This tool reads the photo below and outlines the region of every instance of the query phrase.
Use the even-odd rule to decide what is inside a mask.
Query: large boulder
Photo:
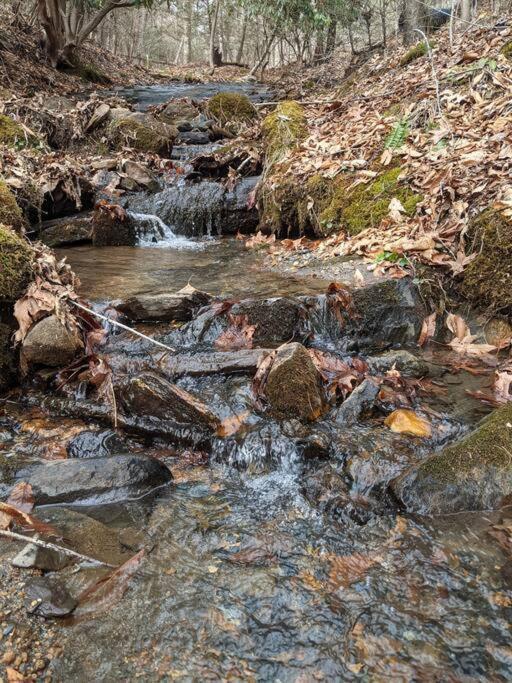
[[[30,364],[54,367],[60,367],[69,364],[84,347],[76,331],[67,329],[54,314],[37,322],[31,329],[23,341],[22,352],[25,360]]]
[[[207,113],[222,126],[229,125],[236,131],[242,124],[249,124],[257,118],[257,112],[250,100],[246,95],[240,93],[230,92],[222,92],[216,94],[208,101],[207,108]]]
[[[26,480],[31,486],[36,504],[89,503],[99,503],[114,502],[126,499],[138,498],[161,486],[170,482],[172,478],[170,471],[163,463],[151,458],[132,455],[118,455],[105,458],[73,459],[56,461],[42,464],[32,470]]]
[[[97,205],[92,217],[92,241],[94,246],[133,246],[137,243],[138,237],[138,232],[136,222],[122,207],[116,205],[100,204]]]
[[[512,493],[512,403],[508,403],[485,418],[475,430],[459,442],[447,447],[442,451],[413,466],[392,482],[391,487],[396,496],[408,510],[424,514],[442,514],[470,510],[495,509],[508,502]]]
[[[41,227],[40,239],[46,244],[51,247],[58,247],[92,241],[92,222],[90,213],[85,213],[70,217],[60,218],[44,222]]]
[[[305,347],[298,343],[290,343],[279,347],[267,378],[265,388],[265,395],[272,413],[278,418],[295,418],[300,420],[311,421],[317,419],[322,412],[324,405],[321,377]]]

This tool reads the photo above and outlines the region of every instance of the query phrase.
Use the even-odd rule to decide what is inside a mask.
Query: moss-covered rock
[[[476,258],[466,267],[462,275],[460,286],[460,292],[475,306],[502,312],[507,315],[512,315],[512,219],[493,209],[488,209],[475,218],[470,224],[468,232],[469,239],[468,252],[478,254]]]
[[[413,192],[399,180],[401,168],[397,167],[388,170],[380,175],[372,182],[366,185],[360,184],[352,190],[348,189],[351,182],[351,177],[339,175],[334,186],[331,200],[328,206],[319,216],[319,221],[329,229],[333,226],[346,229],[350,235],[355,235],[368,228],[377,227],[388,214],[390,201],[395,198],[401,202],[407,216],[413,216],[422,196]]]
[[[277,105],[276,109],[263,120],[262,127],[262,131],[265,143],[267,165],[273,164],[283,159],[288,151],[298,145],[307,135],[307,121],[303,107],[298,103],[294,101],[283,101]]]
[[[431,456],[424,461],[408,470],[392,483],[392,489],[408,510],[426,514],[452,513],[464,510],[494,509],[500,507],[512,493],[512,402],[495,411],[481,422],[479,427],[459,442],[444,449],[441,453]]]
[[[246,124],[252,122],[257,116],[256,110],[247,96],[243,94],[232,92],[221,92],[212,97],[209,101],[207,107],[207,113],[221,125],[231,124]]]
[[[108,85],[112,83],[112,81],[107,74],[106,74],[94,64],[82,61],[77,59],[71,71],[78,76],[87,82],[102,85]]]
[[[409,49],[407,53],[404,55],[400,61],[401,66],[405,66],[419,58],[428,54],[428,48],[426,42],[422,41]]]
[[[9,228],[0,224],[0,303],[13,303],[20,297],[27,285],[31,277],[33,253],[28,243]]]
[[[116,146],[126,144],[140,151],[156,153],[162,156],[170,156],[173,146],[177,131],[167,124],[158,121],[151,116],[137,113],[113,121],[109,127],[109,135],[110,143]]]
[[[508,41],[502,48],[500,52],[504,55],[507,59],[512,60],[512,41]]]
[[[17,232],[23,232],[26,225],[26,222],[20,207],[19,207],[13,194],[4,181],[0,178],[0,224],[10,227]]]
[[[24,147],[28,145],[33,144],[34,140],[28,136],[26,134],[23,128],[15,121],[10,117],[6,115],[0,114],[0,145],[5,145],[9,147]]]

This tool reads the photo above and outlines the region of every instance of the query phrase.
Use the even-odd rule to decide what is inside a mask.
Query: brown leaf
[[[363,373],[358,372],[355,368],[332,355],[315,349],[308,349],[308,352],[326,385],[327,392],[332,395],[338,392],[345,398],[360,383],[364,377]]]
[[[247,315],[233,315],[229,314],[228,318],[230,322],[230,326],[221,334],[215,342],[215,347],[224,350],[231,350],[248,349],[252,348],[252,341],[254,333],[256,329],[256,325],[249,325]]]
[[[237,415],[234,415],[224,419],[217,430],[217,436],[224,438],[236,433],[243,425],[247,418],[250,414],[250,411],[245,411]]]
[[[432,338],[435,333],[436,327],[436,321],[437,315],[435,312],[425,318],[423,322],[422,327],[418,341],[418,345],[421,347]]]
[[[14,522],[26,529],[31,529],[44,535],[59,536],[59,532],[55,528],[48,524],[39,520],[36,518],[8,503],[0,502],[0,528],[9,528]]]
[[[252,388],[256,398],[258,400],[263,398],[265,394],[265,387],[269,371],[270,371],[277,353],[276,349],[266,356],[262,357],[258,365],[257,371],[253,379]]]
[[[469,327],[461,316],[449,313],[446,318],[446,325],[450,331],[454,334],[457,340],[461,341],[471,335]]]
[[[331,565],[329,573],[329,583],[334,590],[341,588],[347,588],[353,583],[363,578],[371,567],[381,562],[383,558],[379,555],[375,554],[364,555],[360,553],[344,556],[330,555],[329,560]]]
[[[386,417],[384,424],[390,428],[393,432],[426,438],[430,438],[432,434],[432,429],[430,423],[425,419],[417,415],[414,411],[406,409],[398,409]]]
[[[494,392],[498,400],[504,403],[512,401],[512,362],[509,362],[506,366],[496,371],[494,381]]]
[[[34,506],[34,498],[31,485],[25,482],[18,482],[11,491],[7,501],[7,503],[15,507],[21,512],[30,513]]]

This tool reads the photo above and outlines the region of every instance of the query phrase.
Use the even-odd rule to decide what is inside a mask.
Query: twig
[[[422,30],[415,28],[414,31],[419,33],[422,37],[427,47],[429,60],[431,65],[432,76],[435,84],[436,92],[436,96],[439,116],[442,117],[442,111],[440,95],[440,90],[439,83],[435,69],[433,59],[433,55],[432,50],[430,44],[426,35]]]
[[[93,310],[79,303],[72,299],[68,298],[67,301],[71,304],[104,321],[114,326],[116,326],[155,345],[174,353],[175,349],[144,334],[138,331]]]
[[[115,568],[116,566],[79,553],[65,547],[41,540],[37,538],[30,537],[11,531],[0,529],[0,535],[12,539],[21,541],[66,554],[84,561],[104,566],[111,568]]]

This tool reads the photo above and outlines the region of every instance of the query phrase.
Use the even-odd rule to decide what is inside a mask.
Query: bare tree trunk
[[[336,42],[337,22],[334,16],[330,16],[330,20],[327,31],[326,46],[326,54],[330,56],[334,50]]]
[[[405,0],[403,8],[403,29],[404,35],[403,39],[406,46],[416,42],[416,35],[414,31],[418,26],[418,5],[415,0]]]
[[[462,0],[461,11],[461,17],[462,21],[469,22],[471,21],[472,15],[472,4],[471,0]]]
[[[243,58],[243,53],[244,49],[247,30],[247,26],[248,20],[247,14],[244,10],[242,27],[242,31],[238,48],[236,56],[236,62],[241,63]]]
[[[212,20],[211,24],[210,37],[210,47],[209,51],[210,59],[210,66],[213,70],[217,65],[218,59],[218,48],[216,40],[218,22],[221,0],[215,0],[215,6]]]
[[[262,55],[258,62],[254,65],[249,74],[249,76],[253,76],[260,67],[265,63],[268,56],[274,40],[277,34],[277,30],[274,31],[269,38],[265,47]]]

